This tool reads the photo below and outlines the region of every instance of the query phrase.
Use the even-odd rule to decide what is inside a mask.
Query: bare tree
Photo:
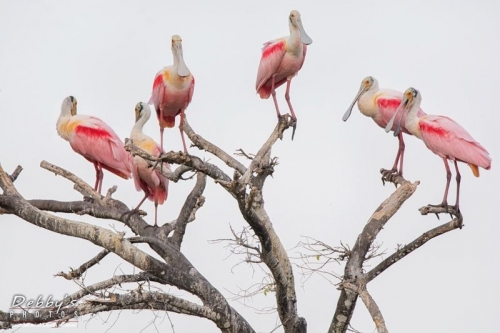
[[[197,210],[203,206],[207,175],[233,197],[248,227],[239,233],[231,229],[233,238],[219,241],[228,242],[231,253],[243,256],[245,262],[262,266],[266,274],[265,282],[257,284],[257,291],[275,293],[275,305],[284,333],[307,333],[306,319],[298,316],[295,280],[291,259],[307,274],[324,274],[333,279],[341,292],[328,332],[347,332],[350,328],[350,321],[359,296],[369,311],[379,332],[388,332],[382,313],[367,288],[367,284],[391,266],[433,238],[462,226],[462,216],[451,206],[445,209],[427,206],[421,209],[422,214],[436,214],[447,213],[452,215],[452,220],[423,234],[407,245],[400,247],[370,270],[363,269],[367,261],[381,255],[375,241],[379,232],[417,188],[419,182],[411,183],[397,175],[386,175],[384,179],[400,186],[376,210],[371,216],[352,247],[344,244],[336,247],[311,238],[299,245],[303,251],[301,258],[291,258],[282,244],[265,209],[263,189],[267,177],[273,174],[277,159],[271,157],[271,148],[287,129],[294,126],[294,121],[287,115],[281,117],[273,132],[255,155],[238,151],[250,161],[247,167],[229,154],[194,132],[186,120],[183,129],[195,146],[210,153],[233,170],[232,178],[217,166],[196,156],[179,152],[168,152],[157,158],[149,155],[127,140],[126,147],[133,155],[140,156],[149,162],[151,167],[160,170],[173,182],[183,180],[186,173],[192,171],[196,173],[196,180],[176,219],[159,227],[153,227],[142,218],[140,212],[131,211],[124,203],[111,197],[116,188],[111,188],[105,196],[100,195],[90,186],[69,171],[43,161],[40,166],[74,183],[74,188],[84,196],[83,201],[27,200],[15,189],[14,182],[23,168],[18,167],[10,176],[0,165],[0,214],[13,214],[27,222],[59,234],[84,239],[102,248],[102,251],[80,266],[67,272],[58,272],[57,276],[77,281],[84,273],[102,260],[107,254],[112,253],[139,269],[141,273],[126,275],[115,275],[106,280],[87,285],[80,284],[80,288],[70,295],[57,307],[48,307],[35,314],[23,315],[0,311],[0,328],[7,329],[17,324],[54,322],[60,325],[77,316],[115,310],[128,310],[147,309],[178,313],[205,318],[211,321],[223,332],[255,332],[250,323],[232,307],[227,298],[190,263],[181,250],[187,224],[195,220]],[[49,212],[91,216],[101,219],[110,219],[122,223],[132,231],[135,236],[126,238],[124,233],[114,232],[96,225],[59,217]],[[199,299],[197,303],[155,288],[154,285],[170,285],[185,291]],[[344,274],[338,274],[328,267],[331,262],[345,262]],[[146,243],[162,260],[157,259],[137,247],[137,243]],[[171,172],[161,168],[161,162],[168,162],[179,166]],[[131,285],[130,289],[117,291],[116,286]],[[311,258],[319,262],[319,266],[313,266]],[[250,294],[244,291],[237,297],[244,297]],[[59,316],[52,315],[56,310]]]

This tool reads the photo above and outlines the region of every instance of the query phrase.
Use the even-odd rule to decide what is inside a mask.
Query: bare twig
[[[19,165],[18,165],[12,174],[9,176],[12,182],[16,182],[15,181],[18,177],[22,171],[24,169]]]
[[[253,154],[249,154],[245,153],[245,151],[241,148],[237,150],[234,154],[238,156],[243,156],[250,160],[254,160],[253,159],[255,155]]]
[[[68,280],[71,280],[76,278],[80,278],[82,274],[84,274],[88,269],[97,264],[108,254],[109,254],[109,251],[105,249],[100,252],[100,253],[90,260],[81,265],[80,267],[75,270],[71,268],[70,267],[70,272],[66,273],[62,272],[62,271],[54,275],[55,276],[61,276]]]
[[[200,135],[195,133],[190,126],[186,118],[185,120],[184,118],[183,129],[186,134],[191,140],[195,146],[202,150],[207,151],[217,157],[227,165],[232,168],[236,170],[241,174],[245,173],[247,169],[239,162],[231,156],[214,144],[206,140]]]

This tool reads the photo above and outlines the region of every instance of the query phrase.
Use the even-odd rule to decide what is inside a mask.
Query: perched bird
[[[183,124],[185,115],[185,111],[192,99],[195,83],[194,78],[184,61],[182,47],[182,38],[175,34],[172,38],[172,43],[173,65],[164,68],[156,74],[153,85],[152,95],[148,103],[154,105],[160,125],[161,143],[160,147],[163,149],[163,132],[165,127],[170,128],[175,127],[175,117],[180,114],[180,122],[179,127],[183,144],[184,152],[187,153],[183,129]]]
[[[155,226],[157,226],[157,206],[164,203],[168,196],[168,188],[169,180],[156,169],[151,168],[145,160],[138,156],[133,156],[132,173],[136,189],[139,191],[144,191],[145,195],[134,210],[138,210],[147,197],[155,203]],[[135,108],[135,124],[132,129],[130,137],[133,144],[145,151],[151,155],[157,157],[163,152],[160,146],[150,137],[143,133],[143,126],[149,119],[152,112],[146,103],[138,102]],[[170,170],[170,165],[165,163],[168,169]]]
[[[69,142],[73,150],[81,155],[94,164],[96,172],[96,179],[94,190],[101,192],[103,176],[103,168],[125,179],[131,178],[131,156],[124,148],[124,144],[113,130],[105,123],[96,117],[84,115],[77,115],[77,101],[72,95],[64,99],[61,109],[61,113],[57,122],[57,132],[61,137]]]
[[[367,117],[371,117],[378,126],[385,129],[388,123],[395,113],[401,102],[403,93],[394,90],[386,89],[379,89],[378,81],[374,78],[369,76],[362,81],[358,92],[354,100],[345,113],[342,119],[346,121],[349,117],[356,102],[361,113]],[[403,175],[403,161],[405,146],[402,133],[398,133],[399,146],[395,161],[391,170],[385,170],[384,175],[395,173]],[[424,116],[426,114],[420,109],[418,109],[418,117]],[[403,125],[402,132],[411,135]],[[404,124],[405,114],[401,123]],[[395,130],[395,124],[390,130]],[[398,168],[399,161],[399,170]]]
[[[432,115],[418,116],[417,111],[419,110],[422,96],[419,91],[413,88],[409,88],[404,93],[403,99],[397,111],[387,126],[386,132],[389,132],[396,117],[400,109],[407,113],[405,121],[405,126],[408,131],[423,141],[428,149],[442,158],[445,165],[447,176],[447,181],[444,195],[442,203],[437,206],[446,208],[448,192],[451,178],[451,172],[448,164],[448,160],[453,160],[456,171],[457,190],[455,209],[459,213],[459,197],[461,176],[458,168],[457,161],[467,163],[471,168],[474,176],[479,177],[479,167],[489,170],[491,166],[491,159],[485,148],[472,138],[466,130],[453,120],[447,117],[443,116]],[[401,126],[401,119],[397,128],[394,132],[394,136],[398,134]]]
[[[288,104],[293,121],[297,119],[290,101],[289,93],[291,80],[301,68],[304,62],[308,45],[312,43],[312,39],[308,36],[303,27],[299,11],[294,10],[290,12],[289,21],[290,36],[284,37],[265,43],[262,49],[262,54],[258,70],[256,82],[256,90],[262,99],[267,99],[272,94],[278,118],[281,116],[277,102],[275,89],[287,82],[285,97]],[[296,123],[293,128],[292,141],[296,128]]]

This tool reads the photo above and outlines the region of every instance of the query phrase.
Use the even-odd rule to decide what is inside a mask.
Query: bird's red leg
[[[96,181],[94,189],[96,191],[100,194],[101,194],[102,182],[103,178],[103,174],[102,169],[99,162],[95,162],[94,165],[96,172]]]
[[[183,129],[184,121],[184,109],[185,108],[181,109],[181,117],[179,127],[180,132],[183,145],[185,155],[186,153],[187,155],[187,150],[186,146],[184,133]]]
[[[458,167],[456,159],[454,162],[456,171],[457,175],[456,173],[457,188],[456,201],[455,208],[458,214],[460,212],[459,207],[459,198],[460,186],[461,176]]]
[[[276,96],[275,87],[275,78],[276,74],[275,73],[272,77],[271,84],[271,91],[273,98],[278,119],[279,119],[281,115],[279,109]]]
[[[403,138],[402,133],[399,133],[398,136],[399,145],[397,154],[393,166],[391,170],[382,169],[381,171],[382,175],[382,181],[385,186],[385,181],[392,181],[392,179],[391,175],[398,174],[402,176],[403,174],[403,161],[405,146]],[[398,168],[398,161],[399,163],[399,171]]]
[[[448,162],[446,158],[443,158],[444,161],[447,174],[447,181],[445,191],[443,198],[443,200],[441,206],[447,208],[447,199],[449,187],[451,179],[451,171],[449,167]]]
[[[163,136],[164,128],[160,126],[160,137],[161,137],[160,141],[161,151],[163,151]]]
[[[144,197],[139,203],[133,210],[134,211],[138,211],[140,207],[147,198],[148,198],[149,194],[146,192],[145,191],[145,195]]]
[[[102,168],[100,164],[100,163],[98,164],[99,170],[99,184],[98,193],[101,194],[103,178],[103,173]]]
[[[99,180],[99,176],[98,163],[96,162],[94,162],[94,165],[96,173],[96,178],[95,182],[94,191],[97,191],[98,190]]]
[[[288,104],[292,117],[292,119],[296,120],[297,119],[292,106],[290,99],[289,92],[291,83],[291,79],[287,79],[287,85],[285,94],[285,98]]]
[[[398,172],[402,177],[403,175],[403,161],[404,157],[405,145],[403,138],[403,134],[401,133],[400,132],[398,137],[399,139],[399,148],[398,152],[399,158],[399,172]],[[395,170],[398,157],[396,157],[396,160],[393,168]],[[396,168],[396,172],[398,171]]]
[[[157,226],[157,212],[158,202],[159,201],[155,200],[155,222],[154,226]]]
[[[291,83],[291,79],[287,79],[287,85],[285,94],[285,98],[289,107],[292,117],[292,118],[294,121],[293,129],[292,134],[292,140],[293,140],[296,129],[297,119],[292,106],[290,99],[289,92]]]

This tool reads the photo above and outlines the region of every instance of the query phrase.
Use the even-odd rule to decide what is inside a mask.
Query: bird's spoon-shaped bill
[[[366,90],[366,89],[363,85],[359,90],[355,98],[345,113],[342,118],[343,121],[345,121],[349,118],[353,108],[355,104]]]

